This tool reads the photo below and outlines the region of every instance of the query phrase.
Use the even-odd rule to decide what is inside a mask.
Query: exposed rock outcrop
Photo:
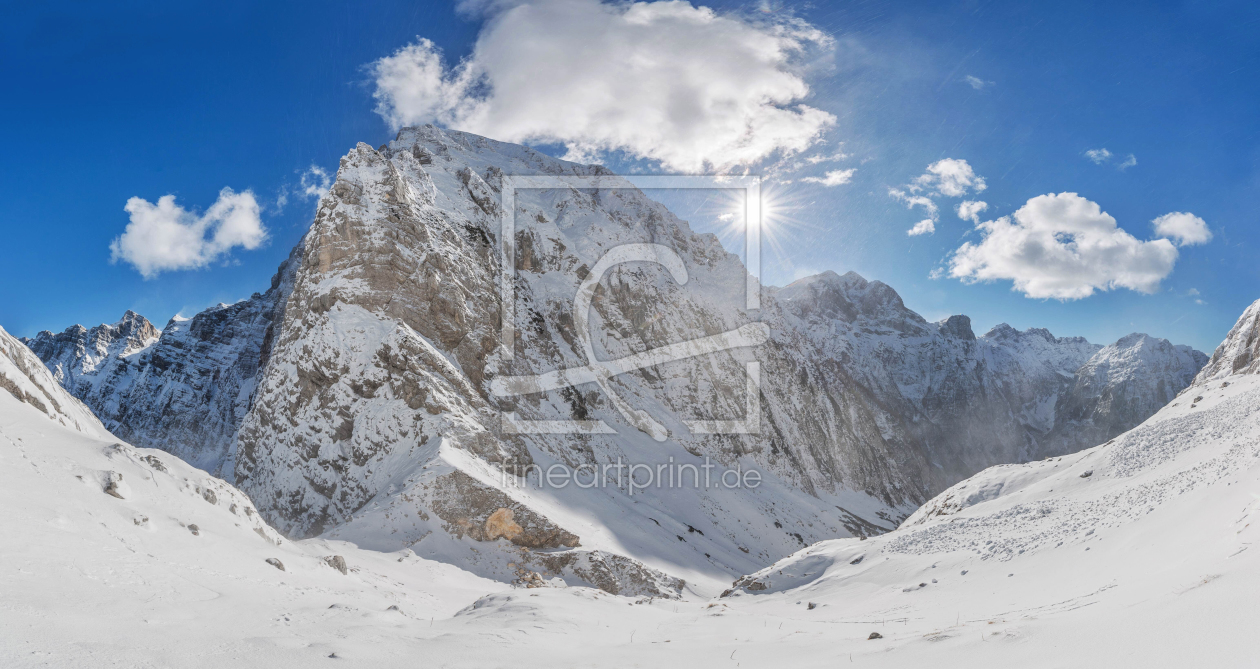
[[[1214,352],[1211,358],[1199,373],[1195,380],[1195,385],[1200,385],[1236,374],[1260,374],[1260,299],[1249,306],[1240,317],[1225,339]]]

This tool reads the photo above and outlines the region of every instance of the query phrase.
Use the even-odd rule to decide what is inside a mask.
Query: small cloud
[[[1187,296],[1198,296],[1201,294],[1200,291],[1194,288],[1192,288],[1187,291]]]
[[[1120,171],[1124,171],[1131,167],[1136,166],[1138,162],[1134,154],[1130,153],[1124,161],[1117,166]]]
[[[1173,212],[1159,217],[1152,221],[1152,225],[1156,234],[1160,237],[1171,238],[1181,247],[1195,245],[1204,244],[1211,240],[1213,235],[1204,220],[1188,212]]]
[[[728,212],[722,214],[717,217],[719,221],[726,223],[732,222],[734,220],[736,215],[733,213]]]
[[[1061,193],[1034,197],[1011,216],[979,224],[983,239],[978,243],[964,243],[950,258],[950,275],[966,282],[1012,280],[1014,289],[1029,297],[1073,300],[1088,297],[1098,290],[1125,288],[1144,293],[1153,293],[1172,271],[1178,256],[1177,248],[1167,239],[1140,241],[1118,226],[1115,219],[1101,210],[1099,205],[1074,193]]]
[[[929,218],[920,221],[914,225],[911,229],[907,231],[907,236],[918,236],[926,234],[933,234],[935,230],[934,220]]]
[[[1108,161],[1113,155],[1107,148],[1100,148],[1098,149],[1092,149],[1085,151],[1085,156],[1090,160],[1096,164],[1101,164]]]
[[[938,216],[938,209],[934,200],[924,195],[914,195],[900,189],[894,188],[889,188],[889,195],[905,203],[907,208],[922,207],[931,220],[936,220]]]
[[[911,189],[923,188],[934,189],[938,194],[949,197],[961,197],[971,190],[978,193],[985,190],[987,186],[985,180],[976,173],[966,160],[946,158],[936,162],[928,166],[926,173],[916,178],[915,184]]]
[[[889,188],[889,195],[905,203],[909,210],[920,206],[928,217],[914,225],[907,233],[912,236],[934,233],[935,223],[939,218],[938,206],[933,198],[941,196],[950,197],[959,197],[965,195],[970,191],[981,192],[987,187],[984,178],[977,174],[966,160],[946,158],[929,165],[925,173],[903,188]],[[976,202],[963,203],[969,207],[976,207]],[[978,203],[983,206],[977,213],[988,204]],[[960,204],[960,217],[963,210]]]
[[[969,220],[978,226],[980,223],[979,214],[988,209],[988,204],[983,201],[964,201],[957,206],[956,211],[959,218],[965,220]]]
[[[838,151],[833,154],[828,155],[824,154],[820,154],[809,156],[804,159],[805,162],[812,165],[827,162],[837,162],[851,157],[850,154],[846,154],[841,151]]]
[[[854,168],[843,170],[835,170],[826,172],[823,177],[804,177],[800,181],[820,184],[826,187],[833,187],[849,183],[857,170]]]
[[[299,175],[299,183],[296,187],[287,182],[279,188],[272,211],[277,214],[282,213],[289,202],[291,196],[295,195],[302,199],[319,198],[331,188],[332,182],[332,177],[325,169],[313,164]]]
[[[328,192],[332,184],[332,179],[329,173],[319,166],[312,164],[308,169],[301,174],[299,186],[301,189],[301,194],[307,198],[320,198],[324,194]]]
[[[990,86],[994,85],[995,82],[991,81],[986,81],[978,77],[971,75],[966,75],[963,80],[966,83],[976,90],[982,90]]]
[[[259,206],[251,190],[238,193],[224,187],[215,203],[201,216],[175,204],[175,195],[161,196],[156,205],[138,197],[130,198],[124,208],[131,216],[123,234],[111,241],[111,263],[121,260],[135,267],[145,279],[150,279],[165,271],[201,268],[240,246],[248,250],[256,249],[266,241],[267,234],[259,215]]]

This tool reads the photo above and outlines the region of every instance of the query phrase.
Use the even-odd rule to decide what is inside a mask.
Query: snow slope
[[[820,542],[744,579],[724,597],[706,599],[686,592],[680,600],[621,597],[586,587],[510,587],[406,552],[375,552],[321,539],[292,542],[276,537],[232,487],[166,454],[127,446],[61,424],[34,405],[0,392],[0,586],[0,665],[18,667],[147,666],[180,667],[304,667],[336,659],[352,666],[549,667],[565,666],[900,667],[1253,666],[1255,629],[1260,620],[1260,552],[1252,551],[1260,530],[1260,374],[1237,373],[1200,381],[1143,424],[1100,447],[1035,463],[994,467],[945,491],[886,536]],[[323,560],[341,554],[350,568],[344,576]],[[109,481],[127,482],[121,499],[104,493]],[[265,561],[283,560],[283,573]]]
[[[25,347],[0,330],[0,369],[5,391],[0,396],[0,590],[0,667],[190,666],[308,666],[347,646],[355,649],[355,659],[397,660],[415,631],[434,617],[449,617],[476,597],[508,587],[408,553],[385,554],[359,550],[344,543],[318,540],[290,542],[264,523],[250,501],[233,487],[161,451],[135,448],[117,441],[56,384]],[[13,346],[26,358],[21,378],[14,374]],[[348,568],[344,575],[324,559],[340,554]],[[54,398],[65,414],[47,414]],[[11,394],[14,384],[25,393],[22,401]],[[278,559],[284,571],[267,562]]]
[[[9,397],[27,405],[58,424],[97,437],[106,438],[110,436],[104,427],[86,406],[68,394],[40,360],[22,343],[0,328],[0,390],[7,391]]]

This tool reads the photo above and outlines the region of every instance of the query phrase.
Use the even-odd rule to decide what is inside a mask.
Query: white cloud
[[[393,127],[433,122],[506,141],[564,143],[571,157],[590,157],[604,151],[622,150],[636,157],[660,161],[668,169],[695,172],[750,164],[777,153],[790,154],[809,149],[836,120],[834,115],[802,103],[810,93],[802,62],[831,52],[833,39],[799,19],[748,19],[679,1],[602,3],[597,0],[533,0],[529,2],[465,4],[465,8],[490,12],[471,54],[454,68],[444,66],[439,49],[423,38],[370,65],[376,86],[377,111]]]
[[[974,90],[981,90],[989,86],[991,86],[996,82],[990,81],[986,81],[978,77],[971,75],[966,75],[964,78],[964,82],[971,86]]]
[[[1134,154],[1129,154],[1125,160],[1116,167],[1122,171],[1126,170],[1131,167],[1136,166],[1138,162]]]
[[[1171,212],[1155,219],[1151,222],[1155,232],[1158,236],[1174,239],[1178,246],[1186,246],[1204,244],[1211,240],[1213,235],[1203,219],[1188,212]]]
[[[138,197],[130,198],[124,208],[131,216],[123,234],[111,241],[111,262],[123,261],[133,265],[147,280],[165,271],[204,267],[237,246],[252,250],[266,242],[267,232],[259,218],[259,206],[250,190],[238,193],[224,187],[215,203],[202,215],[191,212],[176,204],[174,195],[161,196],[156,205]]]
[[[1108,161],[1113,154],[1107,148],[1102,148],[1098,149],[1091,149],[1086,151],[1085,154],[1087,158],[1096,164],[1101,164]]]
[[[332,177],[325,169],[313,164],[308,168],[299,174],[299,185],[295,187],[286,182],[280,188],[276,197],[274,213],[281,213],[287,205],[291,194],[295,194],[302,199],[319,198],[330,189],[333,181]]]
[[[820,184],[827,187],[833,187],[849,183],[856,172],[856,168],[842,170],[827,171],[823,177],[807,177],[801,178],[801,182],[807,182]]]
[[[846,159],[850,157],[850,154],[846,154],[842,151],[838,151],[833,154],[820,154],[809,156],[804,159],[805,162],[812,165],[818,164],[824,162],[834,162]]]
[[[956,211],[959,218],[965,220],[969,220],[979,226],[979,214],[988,209],[988,204],[983,201],[964,201],[957,205]]]
[[[910,236],[934,233],[934,224],[938,217],[938,208],[934,200],[924,195],[915,195],[896,188],[889,188],[889,195],[906,204],[907,209],[922,208],[927,216],[927,218],[919,222],[907,232]]]
[[[301,174],[299,186],[303,195],[307,198],[319,198],[331,188],[332,183],[332,179],[330,174],[322,168],[313,164]]]
[[[1179,252],[1166,238],[1142,242],[1117,226],[1115,219],[1101,210],[1099,205],[1074,193],[1061,193],[1033,197],[1013,215],[977,225],[984,237],[978,244],[966,243],[956,250],[950,261],[950,275],[965,281],[1013,280],[1015,289],[1032,298],[1078,299],[1090,296],[1096,291],[1125,288],[1145,293],[1154,292],[1173,269]]]
[[[926,173],[915,179],[915,186],[923,188],[933,189],[938,194],[949,197],[961,197],[971,190],[977,193],[983,191],[987,187],[984,179],[975,173],[973,169],[966,160],[948,158],[936,162],[928,166]]]
[[[939,220],[939,210],[934,198],[942,196],[949,197],[961,197],[970,191],[981,192],[987,187],[984,179],[975,173],[973,169],[966,160],[946,158],[929,165],[925,173],[903,188],[889,188],[889,195],[906,204],[908,210],[920,206],[928,217],[914,225],[907,233],[913,236],[934,233],[935,228],[934,224]],[[967,218],[961,214],[964,206],[973,207],[978,203],[965,202],[959,206],[960,217]],[[979,203],[983,209],[987,204]]]
[[[911,229],[907,231],[907,235],[912,236],[917,236],[925,234],[933,234],[935,230],[934,220],[930,218],[919,221]]]

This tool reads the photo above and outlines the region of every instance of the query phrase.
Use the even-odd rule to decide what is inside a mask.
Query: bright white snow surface
[[[992,468],[942,493],[893,532],[870,540],[845,539],[819,543],[743,580],[733,595],[718,599],[634,600],[580,587],[516,588],[409,554],[372,552],[342,542],[281,540],[259,521],[249,502],[230,486],[161,452],[133,448],[63,426],[30,405],[0,393],[0,666],[227,666],[306,667],[338,662],[351,666],[577,666],[826,667],[845,666],[1171,666],[1220,667],[1255,666],[1254,630],[1260,627],[1260,551],[1249,551],[1260,530],[1260,375],[1235,376],[1194,386],[1137,429],[1089,451],[1037,463]],[[345,576],[322,561],[331,554],[343,555],[351,571]],[[124,500],[102,492],[120,473]],[[270,557],[283,561],[283,572],[265,562]]]

